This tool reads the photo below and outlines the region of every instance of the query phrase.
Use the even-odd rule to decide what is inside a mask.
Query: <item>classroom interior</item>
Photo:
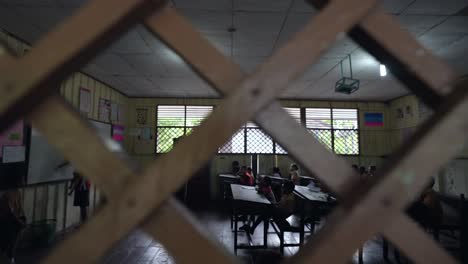
[[[208,236],[220,241],[220,246],[237,257],[243,263],[275,263],[293,256],[327,224],[327,216],[340,201],[336,194],[321,185],[320,176],[302,166],[300,160],[289,155],[285,147],[261,128],[254,120],[249,120],[222,145],[207,163],[201,164],[187,183],[181,185],[174,197],[192,212]],[[143,170],[170,153],[179,140],[189,137],[210,115],[223,105],[224,97],[176,52],[155,36],[143,24],[136,24],[82,67],[62,80],[56,90],[90,125],[109,149],[133,165]],[[349,37],[343,35],[300,77],[286,88],[277,98],[284,110],[310,133],[310,140],[318,142],[350,167],[354,164],[368,171],[371,166],[376,166],[375,178],[384,173],[387,164],[418,136],[417,131],[433,120],[434,111],[392,74],[395,69],[381,63]],[[0,133],[0,196],[12,189],[20,190],[26,225],[18,243],[15,263],[38,263],[49,255],[55,247],[79,231],[83,223],[80,209],[74,204],[76,197],[68,195],[76,169],[26,117],[18,120]],[[166,3],[179,12],[212,45],[223,55],[235,62],[247,74],[254,74],[257,68],[282,47],[319,12],[305,0],[205,0],[201,1],[171,0]],[[455,71],[457,80],[466,80],[468,76],[468,0],[382,0],[382,7],[403,29]],[[9,56],[21,58],[34,50],[37,43],[75,12],[79,12],[90,0],[0,0],[0,61]],[[236,191],[241,181],[232,165],[236,162],[251,169],[256,183],[261,184],[265,176],[273,176],[274,168],[279,169],[283,179],[271,177],[273,186],[283,186],[290,179],[291,165],[296,163],[303,178],[298,185],[306,187],[313,181],[328,197],[320,206],[295,188],[296,209],[289,222],[302,227],[286,235],[272,218],[264,221],[252,235],[239,227],[262,214],[263,209],[244,209],[256,206],[254,202],[236,201]],[[468,261],[463,252],[468,251],[463,228],[468,222],[464,222],[458,207],[468,193],[468,147],[461,145],[457,155],[431,176],[436,181],[433,187],[442,202],[444,217],[455,217],[462,227],[438,234],[437,243],[446,248],[457,261]],[[142,229],[136,229],[115,245],[96,263],[179,263],[177,256],[172,256],[171,251]],[[348,257],[354,263],[411,263],[410,258],[377,234]],[[102,193],[102,187],[90,179],[88,217],[84,225],[112,200]],[[255,189],[238,189],[260,195]],[[184,237],[176,230],[169,230],[175,236]],[[283,123],[272,120],[274,126],[283,127]],[[346,86],[341,82],[350,80],[352,85]],[[283,244],[295,244],[283,248]],[[70,45],[66,40],[61,45]],[[281,190],[275,200],[281,197]]]

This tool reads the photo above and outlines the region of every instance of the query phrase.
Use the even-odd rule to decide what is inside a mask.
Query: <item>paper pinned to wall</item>
[[[3,163],[25,162],[25,146],[3,146]]]
[[[99,119],[100,121],[109,122],[110,116],[110,111],[111,103],[110,101],[106,99],[100,98],[99,101]]]
[[[80,112],[84,113],[88,113],[91,111],[91,107],[92,103],[90,90],[89,90],[85,88],[80,88],[79,101],[79,108]]]
[[[152,136],[151,138],[151,128],[147,127],[143,128],[142,127],[142,131],[141,135],[143,140],[151,140]]]
[[[18,121],[18,122],[6,130],[2,133],[0,133],[0,158],[1,158],[3,154],[2,147],[5,146],[18,146],[23,145],[23,135],[24,125],[23,121]]]
[[[119,121],[119,116],[118,118],[119,112],[119,105],[116,103],[111,103],[111,121]]]

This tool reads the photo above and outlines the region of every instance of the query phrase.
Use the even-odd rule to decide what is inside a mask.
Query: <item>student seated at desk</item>
[[[243,185],[250,186],[254,186],[254,178],[252,174],[252,170],[250,168],[250,173],[246,166],[242,166],[238,174],[240,177],[240,184]]]
[[[232,175],[237,175],[240,171],[240,165],[238,161],[233,161],[232,163],[232,167],[231,171]]]
[[[266,176],[265,176],[259,184],[258,191],[260,193],[264,195],[272,204],[276,203],[276,199],[272,189],[272,181],[270,177]]]
[[[418,223],[425,228],[436,228],[442,223],[443,213],[442,206],[437,194],[438,193],[432,189],[436,181],[432,177],[431,180],[423,191],[421,195],[418,200],[413,203],[408,210],[408,214]]]
[[[279,225],[289,226],[289,222],[286,219],[293,214],[295,207],[295,197],[293,193],[295,186],[291,181],[286,181],[283,186],[283,192],[281,198],[279,202],[274,204],[274,207],[270,213],[271,214],[266,214],[259,216],[253,224],[247,231],[252,234],[258,225],[263,221],[268,220],[271,216],[275,221]]]
[[[273,177],[282,177],[279,167],[274,167],[273,170]]]
[[[299,185],[300,183],[300,178],[299,169],[297,165],[295,164],[291,164],[290,169],[289,175],[290,179],[295,185]]]

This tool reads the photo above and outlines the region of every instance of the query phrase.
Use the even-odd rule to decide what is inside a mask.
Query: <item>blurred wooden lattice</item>
[[[18,118],[25,116],[81,171],[99,186],[109,199],[109,203],[76,234],[62,243],[45,259],[45,263],[94,263],[115,243],[133,229],[139,226],[163,243],[179,263],[197,263],[208,260],[213,263],[235,263],[236,259],[209,238],[187,210],[169,197],[197,169],[248,120],[254,120],[291,155],[339,196],[341,204],[331,215],[325,228],[321,230],[288,262],[345,263],[361,244],[376,233],[382,233],[417,263],[452,263],[457,262],[436,244],[423,230],[403,214],[402,210],[420,191],[430,175],[457,153],[465,140],[464,129],[468,124],[468,120],[464,118],[468,105],[464,83],[452,85],[454,77],[450,69],[434,57],[382,11],[376,0],[353,0],[309,1],[321,10],[294,38],[248,77],[240,68],[213,48],[184,18],[162,1],[126,0],[94,0],[51,32],[23,57],[18,59],[7,55],[0,56],[0,128],[4,129]],[[204,79],[225,96],[223,103],[189,136],[183,139],[172,151],[141,171],[134,170],[128,163],[107,150],[99,138],[76,111],[55,94],[59,88],[57,84],[69,74],[77,70],[132,26],[141,22],[187,61]],[[363,188],[347,163],[312,138],[309,132],[288,115],[275,99],[277,95],[304,72],[343,32],[347,32],[350,37],[392,70],[394,75],[436,112],[412,139],[411,143],[397,151],[378,180]],[[176,231],[184,234],[184,240],[170,233]]]

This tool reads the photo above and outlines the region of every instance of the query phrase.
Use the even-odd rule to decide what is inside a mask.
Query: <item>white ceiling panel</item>
[[[96,65],[108,74],[112,75],[135,76],[139,75],[133,67],[132,67],[124,60],[118,55],[110,52],[104,52],[96,58],[91,63]]]
[[[245,41],[234,39],[234,56],[270,56],[273,50],[274,42],[265,42],[249,41]]]
[[[280,47],[296,32],[300,30],[317,12],[302,0],[173,0],[176,6],[210,42],[226,56],[233,56],[235,61],[247,72],[251,72],[271,54],[273,49]],[[84,68],[83,71],[131,96],[192,97],[216,97],[217,93],[194,72],[183,60],[140,25],[124,35],[105,52]],[[282,97],[304,99],[379,100],[388,100],[409,92],[390,76],[383,78],[379,76],[379,63],[347,38],[338,41],[287,90],[283,93]],[[387,12],[394,14],[406,30],[417,36],[422,43],[445,59],[461,73],[468,73],[468,26],[467,17],[450,16],[468,4],[468,0],[383,0],[383,5]],[[29,42],[34,42],[40,35],[63,19],[86,0],[0,0],[0,26]],[[353,95],[343,95],[334,93],[335,82],[341,77],[340,68],[336,65],[344,58],[351,52],[354,76],[361,81],[361,89]],[[348,63],[344,61],[345,76],[349,76]],[[237,30],[233,33],[226,31],[232,24]]]
[[[426,16],[418,15],[399,15],[401,16],[396,16],[397,20],[399,21],[401,26],[406,29],[413,32],[417,32],[419,34],[424,32],[434,27],[442,22],[447,17],[443,16],[436,16],[430,15]]]
[[[290,13],[287,17],[283,28],[281,32],[280,37],[283,39],[288,39],[295,33],[299,31],[312,19],[313,15],[312,13]]]
[[[24,40],[25,40],[31,43],[36,42],[42,34],[40,30],[36,27],[32,25],[25,20],[18,20],[19,15],[15,9],[0,6],[0,27],[17,36]]]
[[[285,13],[281,13],[243,12],[236,12],[234,18],[234,24],[236,27],[238,32],[241,34],[245,32],[253,32],[258,34],[267,35],[274,35],[279,33],[281,26],[286,15]]]
[[[126,76],[115,76],[114,78],[121,81],[125,83],[127,83],[127,85],[131,90],[135,90],[140,92],[141,93],[145,92],[146,91],[157,90],[158,88],[157,84],[154,83],[148,79],[144,77]]]
[[[460,40],[466,36],[466,34],[435,34],[431,32],[425,34],[418,39],[424,46],[433,52],[435,52],[439,50],[440,49],[445,48]]]
[[[208,95],[211,97],[217,95],[216,91],[209,86],[206,82],[199,78],[160,78],[152,77],[151,81],[157,85],[161,90],[182,95],[185,97],[199,97],[204,94]]]
[[[405,14],[413,14],[434,15],[452,15],[459,11],[468,5],[468,0],[417,0],[405,10]]]
[[[232,9],[232,5],[231,0],[199,0],[195,1],[191,0],[174,0],[174,2],[177,8],[188,9],[210,10],[230,10]]]
[[[466,36],[436,51],[435,53],[440,56],[448,60],[459,60],[463,58],[467,59],[466,63],[468,66],[468,36]],[[465,67],[468,69],[467,65]]]
[[[303,76],[301,76],[301,80],[305,80],[309,81],[312,80],[316,80],[322,77],[336,67],[338,68],[335,69],[339,69],[337,64],[339,64],[339,60],[335,59],[320,59],[318,62],[309,67],[309,69],[305,72]]]
[[[280,97],[285,98],[297,98],[304,94],[308,92],[307,90],[311,88],[311,82],[309,81],[296,81],[290,85],[286,88],[285,88]]]
[[[189,9],[183,9],[185,10],[180,10],[199,31],[206,32],[212,32],[225,31],[231,26],[232,22],[232,16],[231,12],[221,11],[212,11]]]
[[[234,61],[246,72],[251,72],[259,65],[265,61],[267,57],[234,57]]]
[[[236,11],[240,10],[243,11],[261,11],[282,12],[286,12],[292,4],[293,0],[234,0],[234,6]]]
[[[431,30],[430,32],[434,34],[468,34],[468,16],[453,16],[448,18],[445,21],[439,25]]]
[[[151,76],[167,76],[167,72],[164,66],[159,57],[151,53],[149,54],[121,54],[121,58],[134,68],[136,72],[140,75]]]
[[[110,49],[112,52],[119,53],[151,53],[151,48],[147,45],[145,41],[140,35],[136,29],[133,29],[124,35],[119,39],[111,45]]]

